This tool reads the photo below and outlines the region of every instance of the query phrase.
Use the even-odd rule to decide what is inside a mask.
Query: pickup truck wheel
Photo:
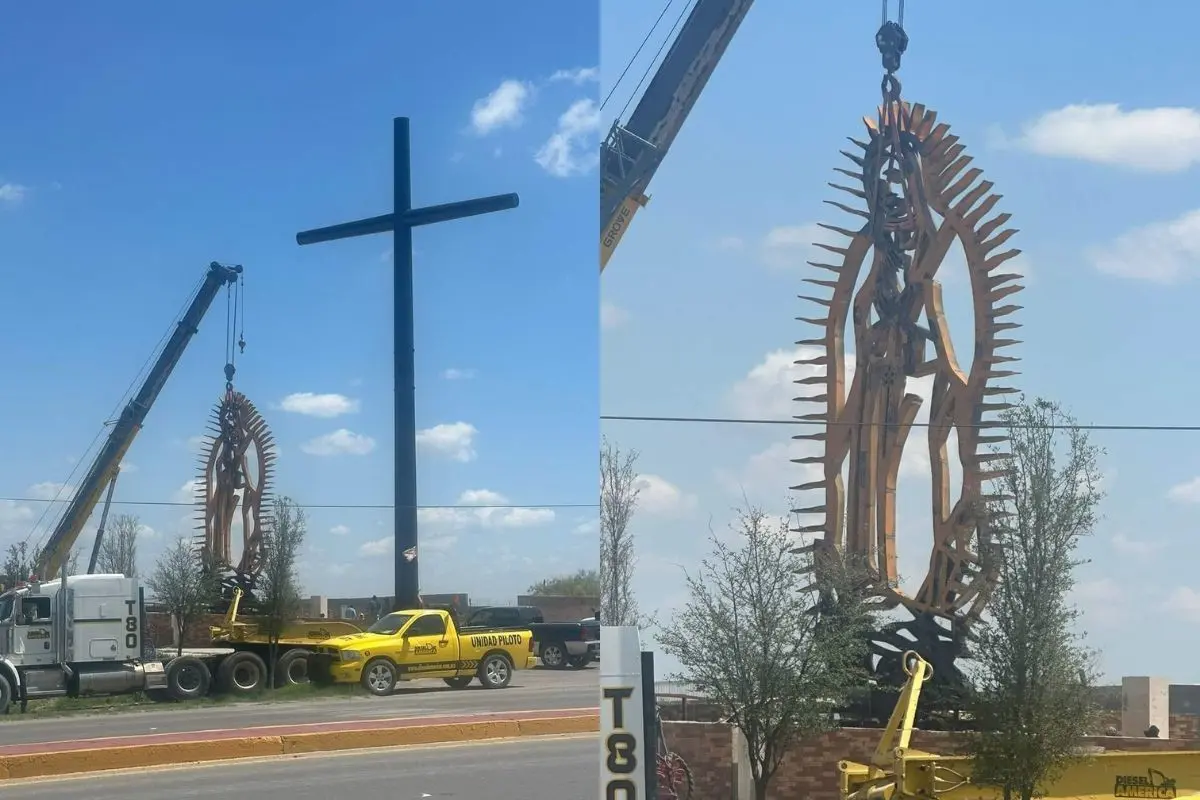
[[[181,656],[169,662],[166,673],[168,691],[172,698],[181,701],[196,699],[208,694],[212,681],[212,675],[206,663],[200,659],[193,656]]]
[[[287,651],[278,659],[275,672],[274,684],[278,688],[291,685],[300,685],[309,683],[308,672],[308,658],[312,652],[301,648],[295,648]]]
[[[567,662],[567,651],[565,645],[558,642],[551,642],[542,646],[540,653],[540,658],[544,666],[550,669],[561,669],[565,667]]]
[[[232,695],[246,695],[260,692],[266,686],[267,670],[265,661],[253,652],[241,651],[229,655],[220,662],[217,669],[217,685],[221,692]]]
[[[460,677],[445,678],[444,681],[450,688],[457,689],[464,689],[469,686],[473,679],[473,676],[458,676]]]
[[[377,696],[386,696],[392,694],[397,681],[397,674],[396,667],[387,658],[379,657],[368,662],[365,666],[360,680],[363,688],[371,694]]]
[[[506,655],[495,653],[486,657],[481,664],[479,670],[479,677],[483,686],[488,689],[502,689],[508,686],[512,678],[513,665]]]

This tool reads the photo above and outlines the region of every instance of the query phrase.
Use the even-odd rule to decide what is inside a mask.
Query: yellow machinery
[[[301,618],[284,621],[278,643],[281,655],[287,649],[295,647],[308,647],[331,638],[364,632],[362,628],[349,621],[321,618]],[[268,645],[269,639],[262,620],[252,617],[245,619],[238,619],[240,602],[243,596],[241,589],[234,588],[232,601],[222,624],[210,627],[211,638],[215,646],[225,645],[238,649],[239,645]]]
[[[990,800],[1004,796],[999,788],[971,783],[972,761],[969,756],[944,756],[912,749],[909,745],[922,684],[933,675],[930,666],[913,651],[904,655],[905,672],[908,676],[897,703],[869,765],[848,761],[839,762],[840,796],[845,800]],[[1098,748],[1070,765],[1044,794],[1042,800],[1099,800],[1103,798],[1152,798],[1156,800],[1181,800],[1200,797],[1200,751],[1165,751],[1157,752],[1109,751]]]

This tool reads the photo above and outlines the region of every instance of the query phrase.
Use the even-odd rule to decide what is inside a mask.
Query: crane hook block
[[[900,24],[894,21],[886,21],[876,34],[876,45],[882,57],[883,68],[890,73],[898,71],[901,64],[901,58],[907,48],[909,41],[909,37]]]
[[[236,371],[236,366],[232,363],[227,363],[224,367],[224,372],[227,384],[231,384]]]

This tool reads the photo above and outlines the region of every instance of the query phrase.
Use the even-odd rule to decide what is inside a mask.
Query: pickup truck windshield
[[[412,618],[412,614],[393,613],[385,616],[377,621],[368,628],[369,632],[378,634],[389,635],[395,635]]]

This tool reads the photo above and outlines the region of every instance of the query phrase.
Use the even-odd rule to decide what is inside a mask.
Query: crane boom
[[[600,258],[602,272],[637,210],[649,201],[645,191],[754,0],[696,0],[695,4],[626,124],[615,121],[601,149],[601,235]]]
[[[88,519],[96,508],[103,490],[113,479],[126,453],[136,437],[148,413],[199,327],[200,323],[221,289],[236,282],[243,270],[241,266],[228,266],[213,262],[209,266],[207,275],[137,393],[124,408],[65,511],[35,562],[35,574],[42,579],[51,578],[58,574]]]

